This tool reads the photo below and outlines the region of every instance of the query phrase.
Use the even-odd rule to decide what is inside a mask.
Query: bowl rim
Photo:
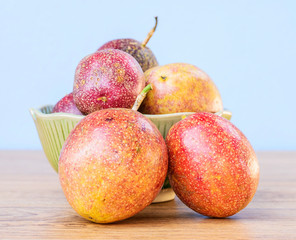
[[[34,119],[35,120],[36,120],[36,116],[44,118],[50,118],[58,120],[68,118],[79,120],[83,119],[83,118],[88,115],[79,115],[68,113],[62,113],[62,112],[46,114],[48,113],[42,113],[41,110],[43,108],[52,106],[54,105],[48,104],[47,105],[43,105],[37,108],[30,108],[29,110]],[[142,114],[145,116],[150,119],[164,119],[168,120],[169,119],[173,119],[177,117],[182,118],[183,116],[187,116],[197,113],[195,112],[177,112],[179,113],[161,114]],[[212,113],[220,116],[224,115],[225,116],[229,116],[231,119],[232,113],[232,112],[227,109],[222,109],[224,110],[214,113]]]
[[[52,118],[58,120],[68,118],[80,120],[84,118],[86,116],[84,115],[79,115],[68,113],[59,112],[57,113],[52,113],[48,114],[44,113],[41,112],[41,109],[47,107],[52,106],[54,105],[49,104],[47,105],[43,105],[37,108],[30,108],[29,110],[34,119],[35,120],[36,120],[36,116],[43,118]]]

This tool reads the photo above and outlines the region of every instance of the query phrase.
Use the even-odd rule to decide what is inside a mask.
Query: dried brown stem
[[[156,23],[155,21],[155,25],[148,34],[146,38],[142,43],[142,46],[145,47],[149,41],[150,39],[153,35],[156,29],[158,22],[158,18],[156,15],[155,19]]]

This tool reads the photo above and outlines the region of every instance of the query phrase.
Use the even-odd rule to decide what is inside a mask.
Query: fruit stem
[[[148,84],[141,92],[137,97],[133,106],[132,109],[133,110],[137,111],[139,108],[142,102],[146,96],[147,94],[152,88],[151,84]]]
[[[155,26],[151,29],[146,38],[142,43],[142,46],[145,47],[149,41],[150,39],[153,35],[156,29],[158,22],[158,18],[156,15],[155,19],[156,23],[155,21]]]

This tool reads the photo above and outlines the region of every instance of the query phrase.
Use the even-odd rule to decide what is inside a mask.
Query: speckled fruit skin
[[[143,72],[137,61],[130,55],[120,50],[113,49],[109,49],[96,52],[87,56],[81,60],[76,69],[73,90],[74,101],[79,110],[84,114],[88,114],[98,110],[109,108],[132,108],[137,96],[145,86],[145,81]]]
[[[242,132],[226,119],[210,113],[197,113],[175,124],[170,130],[167,136],[166,141],[169,153],[169,177],[170,183],[173,189],[182,202],[195,211],[206,216],[222,218],[230,216],[235,214],[247,206],[252,199],[256,191],[259,179],[259,167],[255,153],[249,142]]]
[[[193,65],[182,63],[174,63],[161,66],[155,67],[145,72],[146,84],[150,83],[153,88],[147,95],[142,104],[139,111],[146,114],[164,114],[182,112],[217,112],[223,110],[223,106],[220,94],[214,83],[207,74],[195,66]]]
[[[67,139],[62,149],[59,161],[59,176],[62,188],[69,203],[82,217],[97,223],[109,223],[125,219],[130,217],[142,210],[151,203],[160,191],[166,177],[168,165],[168,157],[165,142],[159,131],[151,121],[138,112],[128,109],[107,109],[92,113],[79,122]]]
[[[52,113],[59,113],[57,112],[69,113],[77,115],[83,115],[78,109],[75,104],[73,100],[73,94],[71,93],[69,93],[56,103],[52,110]]]
[[[113,40],[106,43],[97,50],[110,49],[118,49],[123,51],[131,55],[137,60],[141,67],[143,71],[144,72],[149,69],[153,67],[158,66],[158,63],[152,51],[147,47],[142,45],[142,43],[136,40],[132,39],[115,39],[117,40]]]

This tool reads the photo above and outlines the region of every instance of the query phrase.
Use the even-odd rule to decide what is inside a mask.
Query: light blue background
[[[28,109],[46,104],[53,104],[66,94],[72,91],[74,71],[81,58],[94,51],[107,41],[117,38],[132,38],[142,41],[154,24],[154,16],[159,16],[159,24],[156,32],[148,45],[154,52],[161,64],[184,62],[198,66],[210,75],[220,90],[225,106],[233,112],[233,123],[243,131],[256,150],[296,150],[296,113],[295,109],[296,67],[296,1],[183,1],[84,1],[1,1],[0,14],[0,100],[1,107],[0,149],[41,149],[37,133]]]

